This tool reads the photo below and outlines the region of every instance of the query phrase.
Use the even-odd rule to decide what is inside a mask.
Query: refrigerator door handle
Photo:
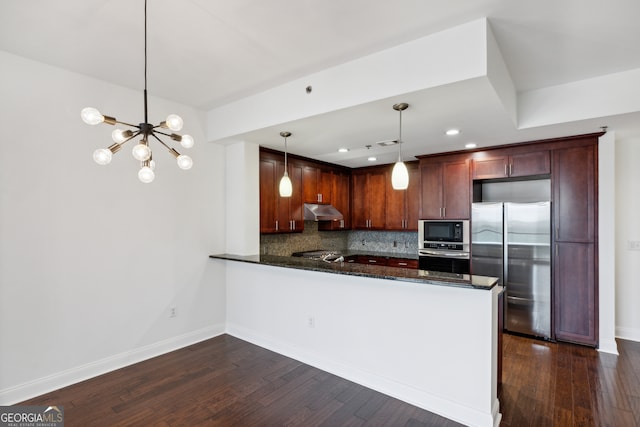
[[[507,295],[507,299],[509,302],[518,303],[529,303],[533,302],[533,300],[526,298],[518,297],[509,295],[508,297]]]

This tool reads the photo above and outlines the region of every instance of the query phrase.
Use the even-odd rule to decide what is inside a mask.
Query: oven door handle
[[[469,258],[469,252],[447,252],[427,250],[419,250],[419,255],[423,256],[436,257],[462,258],[467,259]]]

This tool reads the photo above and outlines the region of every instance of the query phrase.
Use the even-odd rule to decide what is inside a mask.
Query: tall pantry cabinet
[[[585,141],[586,145],[553,150],[552,161],[553,220],[554,254],[553,258],[554,284],[554,326],[556,339],[590,345],[597,345],[598,329],[597,301],[598,295],[597,266],[597,141]]]

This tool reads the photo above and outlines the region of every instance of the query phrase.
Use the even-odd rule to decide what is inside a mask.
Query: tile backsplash
[[[353,230],[341,231],[319,231],[317,221],[305,221],[303,233],[264,234],[260,236],[260,247],[261,253],[270,255],[289,256],[294,252],[308,251],[317,249],[332,250],[352,250],[372,252],[380,252],[404,254],[416,254],[418,246],[418,237],[416,232],[370,231]]]
[[[380,231],[353,230],[349,232],[347,249],[351,250],[407,254],[415,255],[418,250],[418,234],[416,231],[412,232]]]

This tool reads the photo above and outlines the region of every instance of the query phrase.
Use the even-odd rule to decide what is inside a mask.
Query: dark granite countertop
[[[267,255],[252,255],[246,256],[227,254],[210,255],[210,258],[243,262],[280,267],[365,277],[394,280],[433,285],[448,286],[490,290],[497,284],[498,278],[472,275],[437,272],[417,269],[339,262],[327,262],[299,257],[294,257]],[[374,255],[370,252],[360,252],[359,254]],[[398,257],[397,253],[392,257]]]

